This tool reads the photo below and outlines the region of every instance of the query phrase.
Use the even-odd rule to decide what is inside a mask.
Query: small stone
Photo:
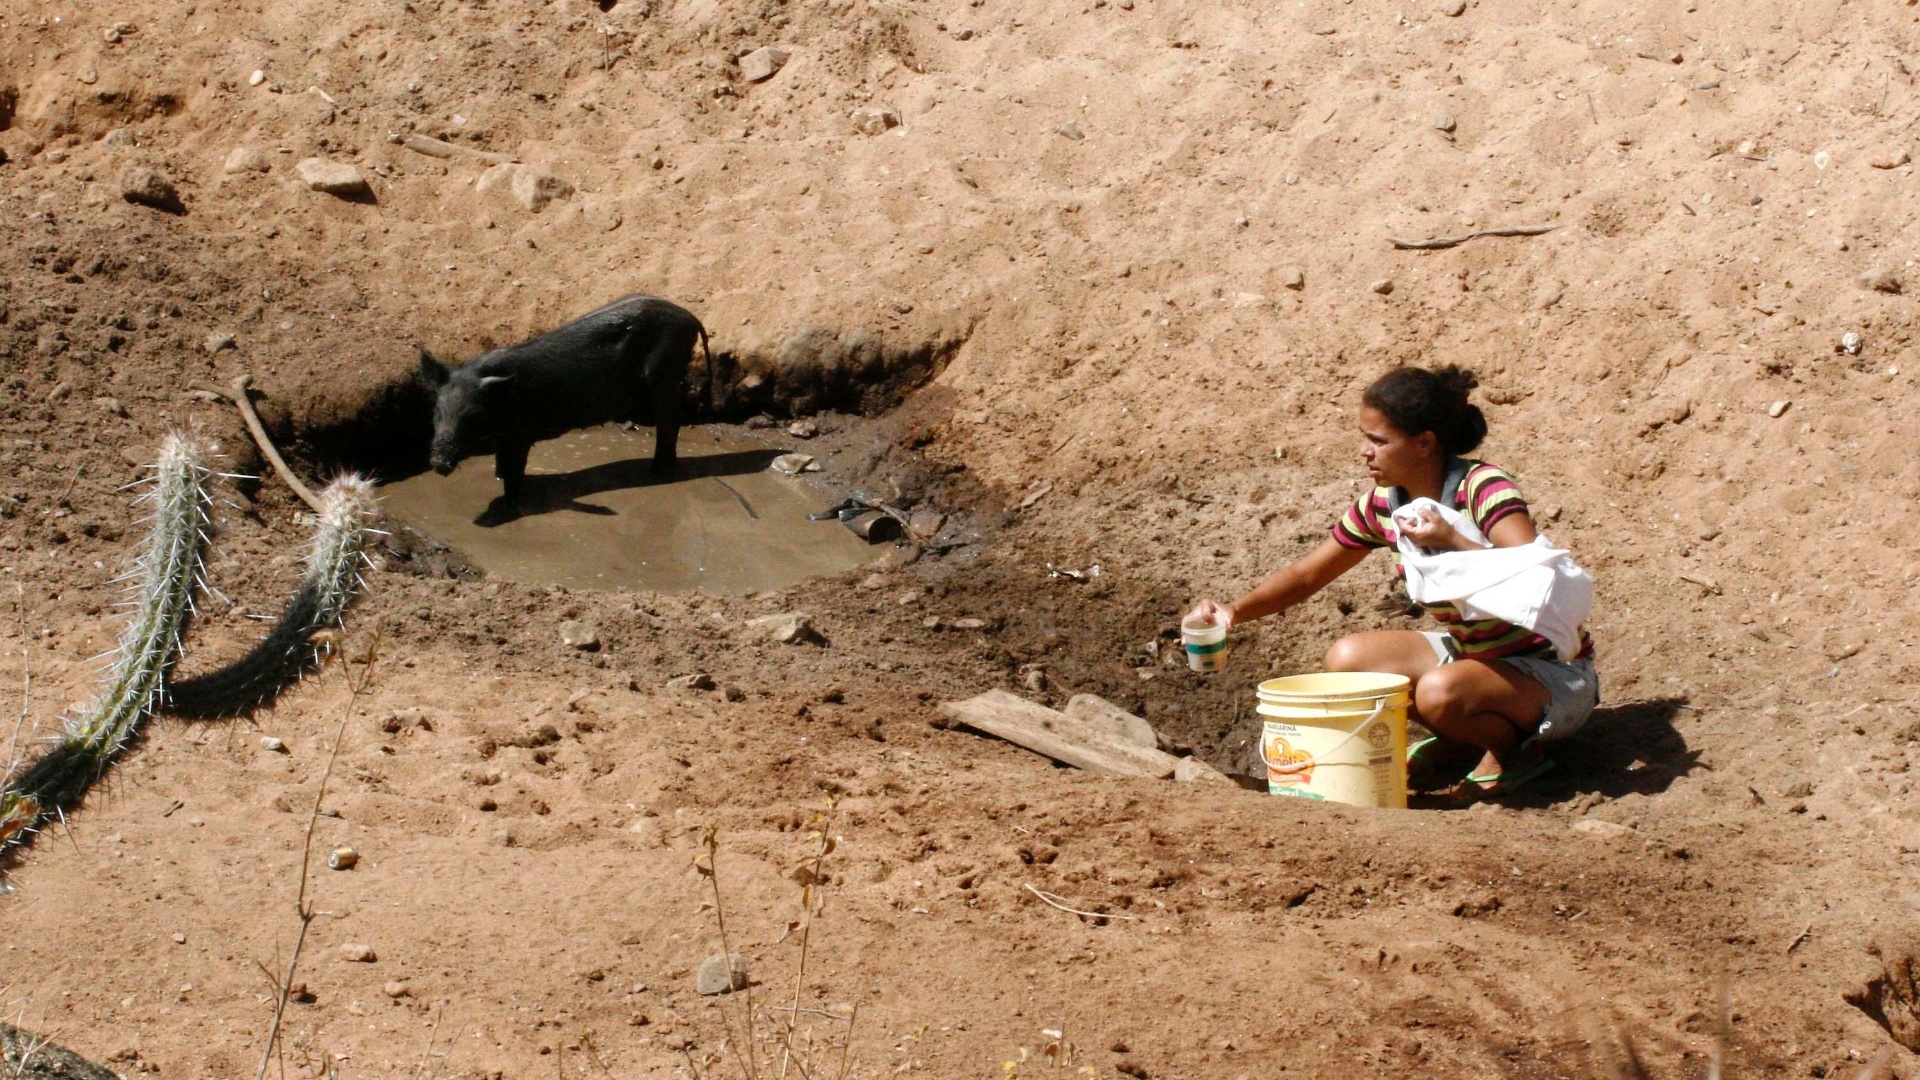
[[[358,168],[345,162],[335,162],[319,158],[306,158],[297,163],[296,171],[302,182],[311,190],[346,198],[365,196],[370,192],[368,181]]]
[[[852,115],[855,130],[862,134],[873,136],[878,136],[899,125],[901,121],[899,113],[893,108],[868,107],[855,110]]]
[[[1904,290],[1904,278],[1895,268],[1876,267],[1863,274],[1859,280],[1861,285],[1874,291],[1892,294],[1901,294]]]
[[[259,740],[262,750],[274,753],[287,754],[289,752],[283,740],[273,736],[264,736]]]
[[[1771,418],[1779,418],[1789,409],[1791,402],[1783,399],[1775,401],[1768,406],[1767,410],[1767,415]]]
[[[411,988],[407,982],[395,980],[383,983],[382,992],[391,999],[398,999],[411,996]]]
[[[216,353],[224,350],[237,348],[235,335],[229,332],[217,331],[209,333],[203,341],[203,348],[210,353]]]
[[[890,308],[894,313],[902,315],[910,314],[914,309],[914,304],[910,301],[902,299],[892,302]]]
[[[1281,269],[1279,273],[1279,282],[1284,288],[1295,291],[1300,291],[1304,289],[1305,279],[1302,269],[1297,266],[1288,266]]]
[[[708,673],[696,673],[672,678],[665,684],[668,690],[677,693],[688,693],[713,690],[717,685]]]
[[[1859,333],[1850,331],[1842,335],[1838,347],[1840,351],[1848,355],[1858,355],[1863,347],[1863,339]]]
[[[959,41],[966,41],[970,40],[975,36],[975,32],[970,28],[962,28],[953,32],[953,37]]]
[[[973,617],[963,617],[953,621],[951,625],[955,630],[985,630],[988,624],[985,620]]]
[[[1467,0],[1449,0],[1441,8],[1442,13],[1448,17],[1459,17],[1467,10]]]
[[[1444,133],[1451,134],[1456,130],[1457,122],[1451,114],[1443,112],[1435,115],[1430,122],[1433,128]]]
[[[1380,279],[1371,283],[1369,287],[1372,292],[1382,295],[1390,295],[1394,288],[1394,282],[1390,279]]]
[[[919,510],[911,514],[908,520],[908,528],[919,538],[930,538],[937,536],[944,524],[945,518],[943,514],[930,510]]]
[[[333,850],[328,853],[327,864],[329,868],[338,871],[350,870],[358,863],[359,855],[355,849],[349,846],[344,846]]]
[[[787,475],[797,475],[806,471],[817,471],[817,464],[811,455],[796,453],[789,453],[775,458],[771,463],[772,469]]]
[[[1788,784],[1780,790],[1780,795],[1785,798],[1792,799],[1803,799],[1811,797],[1815,792],[1814,784],[1804,779],[1799,779]]]
[[[1909,152],[1904,149],[1896,149],[1882,152],[1869,159],[1870,166],[1877,169],[1893,169],[1907,164],[1912,160]]]
[[[1117,6],[1122,10],[1132,11],[1135,5],[1135,0],[1117,0]]]
[[[569,622],[562,625],[560,632],[562,645],[581,651],[589,652],[598,651],[601,646],[601,641],[594,627],[583,622]]]
[[[571,183],[553,175],[517,165],[509,183],[513,197],[527,210],[538,213],[556,199],[568,199],[575,191]]]
[[[172,940],[177,944],[184,944],[187,939],[184,933],[177,932],[172,935]]]
[[[249,76],[247,80],[249,86],[257,87],[266,81],[266,73],[262,70],[256,68]]]
[[[1047,675],[1044,669],[1038,668],[1033,668],[1026,673],[1023,679],[1023,685],[1031,692],[1040,692],[1046,690],[1049,684]]]
[[[117,128],[107,133],[101,140],[102,144],[109,147],[122,148],[128,148],[136,145],[136,140],[131,132],[123,128]]]
[[[591,228],[598,232],[610,232],[619,228],[623,222],[623,216],[618,207],[607,203],[597,203],[582,209],[581,219]]]
[[[788,435],[801,439],[810,439],[816,437],[819,433],[819,428],[816,422],[810,419],[800,419],[789,424],[785,429]]]
[[[271,166],[265,155],[250,147],[236,147],[229,153],[223,165],[224,173],[232,175],[250,172],[268,172]]]
[[[1173,778],[1176,782],[1189,783],[1233,783],[1227,775],[1198,758],[1187,757],[1176,760]]]
[[[809,616],[802,613],[789,612],[755,618],[747,621],[746,626],[749,631],[770,641],[782,644],[796,644],[819,643],[824,640],[811,623]]]
[[[1060,126],[1057,130],[1060,135],[1075,141],[1080,141],[1084,139],[1084,134],[1077,124],[1073,122],[1069,122]]]
[[[696,982],[697,993],[703,996],[714,996],[744,989],[749,985],[747,970],[739,954],[714,954],[705,959],[699,967]]]
[[[101,396],[93,399],[93,404],[106,414],[124,418],[129,414],[120,400],[111,396]]]
[[[377,953],[371,946],[360,943],[346,943],[339,946],[337,954],[342,961],[360,963],[372,963],[377,961]]]
[[[173,182],[157,171],[143,166],[131,166],[122,172],[120,179],[120,193],[126,201],[169,211],[178,211],[181,205],[178,193]]]
[[[742,77],[750,83],[760,83],[770,78],[782,68],[791,57],[790,51],[776,46],[766,46],[754,50],[739,58],[738,62]]]
[[[1618,840],[1632,836],[1636,831],[1625,825],[1596,818],[1583,818],[1573,824],[1571,831],[1590,838],[1606,840]]]
[[[663,169],[666,163],[664,157],[656,153],[649,158],[649,167],[657,171]]]

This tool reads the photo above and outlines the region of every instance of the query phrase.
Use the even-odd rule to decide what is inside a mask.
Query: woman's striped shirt
[[[1465,620],[1452,602],[1421,605],[1451,635],[1461,655],[1484,659],[1524,656],[1558,659],[1551,641],[1527,629],[1498,619]],[[1487,535],[1495,524],[1512,514],[1528,512],[1528,506],[1511,477],[1497,466],[1474,461],[1454,497],[1454,507]],[[1331,529],[1334,540],[1354,551],[1386,547],[1392,556],[1396,574],[1405,577],[1397,547],[1398,534],[1391,517],[1388,487],[1376,487],[1358,497]],[[1592,641],[1582,626],[1579,659],[1593,656]]]

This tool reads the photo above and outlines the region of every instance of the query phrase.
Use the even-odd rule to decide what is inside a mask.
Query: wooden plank
[[[990,734],[1062,763],[1105,775],[1168,779],[1173,776],[1179,760],[1170,755],[1125,742],[1056,711],[997,689],[964,701],[941,703],[940,713],[957,723]]]
[[[1118,740],[1154,750],[1162,749],[1155,728],[1144,719],[1099,696],[1083,693],[1074,695],[1067,704],[1064,714],[1096,729],[1104,731]]]

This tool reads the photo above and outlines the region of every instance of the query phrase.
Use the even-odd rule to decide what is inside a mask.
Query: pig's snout
[[[431,463],[432,470],[437,474],[444,477],[449,475],[455,470],[455,464],[440,460],[436,460]]]

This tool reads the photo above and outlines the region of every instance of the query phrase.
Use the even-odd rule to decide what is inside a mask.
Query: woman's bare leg
[[[1443,737],[1480,746],[1487,752],[1473,775],[1506,775],[1528,768],[1540,759],[1538,749],[1523,749],[1524,736],[1537,726],[1552,698],[1543,685],[1503,662],[1462,659],[1443,666],[1436,666],[1416,681],[1414,696],[1424,724]],[[1499,785],[1480,785],[1487,793],[1498,792]]]

